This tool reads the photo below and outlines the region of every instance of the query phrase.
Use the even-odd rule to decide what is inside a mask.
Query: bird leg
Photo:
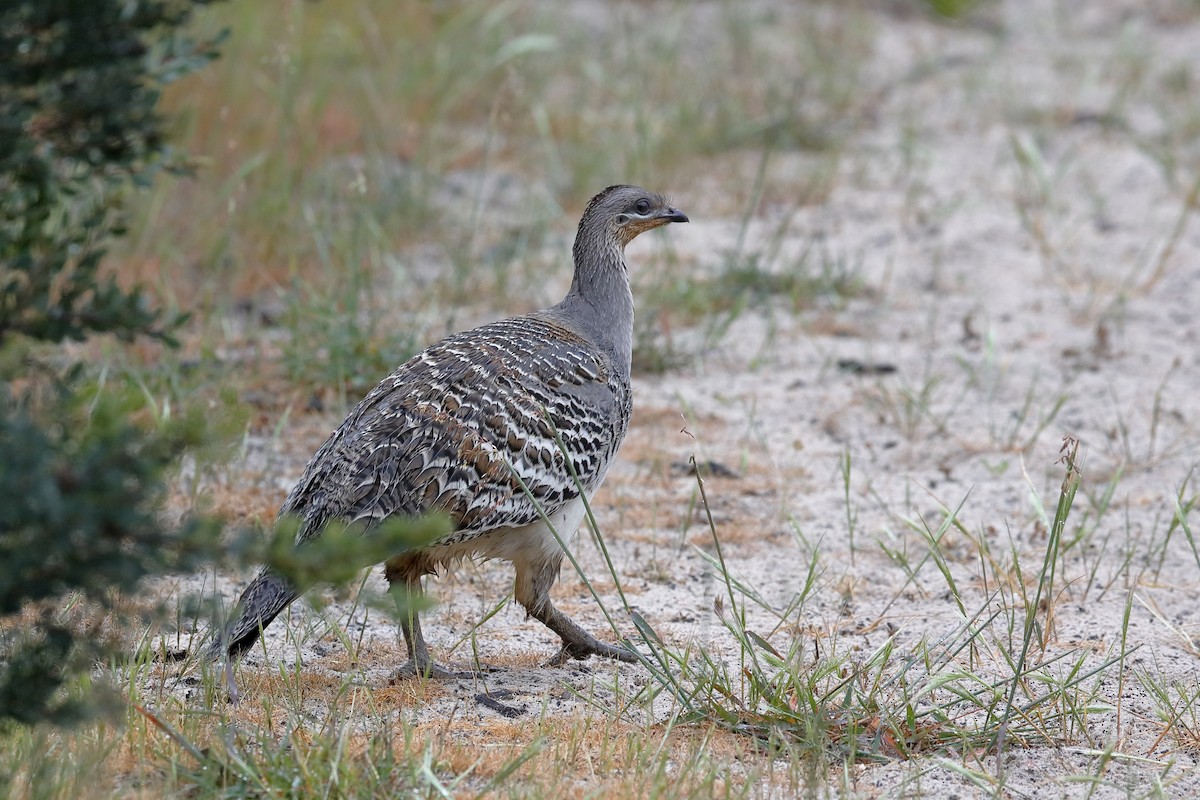
[[[549,599],[549,590],[557,578],[561,562],[561,556],[551,561],[532,564],[518,564],[514,592],[515,597],[531,616],[539,620],[562,639],[562,648],[548,663],[553,666],[561,666],[571,659],[584,660],[593,655],[634,663],[638,661],[637,655],[627,648],[601,642],[556,608]]]
[[[639,659],[632,651],[622,646],[608,644],[598,640],[547,601],[541,608],[541,613],[531,610],[531,614],[560,636],[563,642],[562,649],[549,660],[548,665],[559,666],[566,664],[569,659],[584,660],[593,655],[609,658],[625,662],[636,663]]]
[[[421,573],[409,563],[401,561],[390,561],[385,564],[385,576],[389,582],[389,590],[396,604],[400,629],[404,638],[409,658],[391,677],[390,682],[416,677],[450,678],[459,677],[457,673],[439,667],[432,660],[421,630],[415,600],[422,596]]]

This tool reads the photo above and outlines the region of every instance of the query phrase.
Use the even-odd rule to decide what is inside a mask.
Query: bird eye
[[[638,200],[635,206],[636,211],[640,215],[644,215],[648,214],[651,208],[650,202],[647,199],[643,198]]]

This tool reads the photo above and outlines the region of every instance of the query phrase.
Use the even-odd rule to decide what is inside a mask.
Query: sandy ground
[[[780,630],[767,613],[752,613],[750,625],[784,650],[794,636],[816,636],[854,661],[894,635],[901,651],[943,634],[962,620],[941,573],[927,559],[911,581],[884,550],[905,551],[916,565],[929,548],[911,523],[937,530],[950,507],[969,535],[950,531],[941,546],[967,609],[978,610],[995,587],[984,582],[978,539],[1004,563],[1016,553],[1029,581],[1040,568],[1048,535],[1038,505],[1052,513],[1063,474],[1059,450],[1067,434],[1079,440],[1083,482],[1066,535],[1083,537],[1063,555],[1054,598],[1055,626],[1046,657],[1067,654],[1095,667],[1118,651],[1127,602],[1129,657],[1100,678],[1096,698],[1114,710],[1087,715],[1087,731],[1027,749],[946,758],[1007,778],[1003,797],[1081,797],[1089,787],[1069,778],[1099,769],[1093,753],[1110,746],[1126,756],[1108,762],[1094,797],[1142,796],[1161,778],[1165,797],[1200,795],[1199,744],[1169,733],[1139,674],[1194,693],[1200,666],[1200,565],[1179,528],[1170,533],[1176,494],[1194,497],[1200,443],[1200,224],[1186,203],[1200,164],[1197,124],[1163,88],[1187,71],[1192,95],[1200,78],[1200,15],[1184,4],[1010,2],[990,10],[977,25],[936,25],[919,16],[871,11],[878,26],[868,123],[844,145],[831,195],[792,218],[772,269],[824,262],[846,265],[862,289],[849,299],[829,298],[801,312],[743,313],[718,341],[667,375],[635,376],[636,418],[619,460],[594,503],[630,602],[672,646],[696,643],[732,657],[736,648],[712,610],[721,585],[700,553],[712,545],[695,503],[696,481],[677,467],[693,456],[726,465],[736,476],[711,478],[705,484],[731,571],[780,609],[796,597],[815,549],[820,569],[813,593]],[[615,682],[634,688],[649,680],[643,667],[598,662],[543,669],[555,637],[510,604],[470,635],[471,629],[509,590],[506,564],[465,566],[431,586],[441,605],[426,614],[426,635],[442,662],[464,666],[477,654],[495,672],[446,683],[401,710],[417,726],[518,715],[600,713],[584,697],[605,704]],[[667,188],[693,221],[667,232],[680,263],[700,277],[717,270],[738,236],[738,221],[723,208],[714,176]],[[973,796],[981,790],[936,759],[852,767],[852,791],[859,796]],[[383,685],[402,657],[391,624],[330,592],[324,614],[361,642],[359,667],[368,683]],[[336,418],[278,440],[259,441],[284,492]],[[607,637],[604,620],[568,565],[553,596],[563,609]],[[281,641],[315,620],[306,604],[269,630],[270,660],[293,664],[297,648]],[[749,230],[748,247],[775,239],[789,202],[767,193]],[[344,670],[344,652],[331,636],[305,638],[306,670]],[[619,608],[599,554],[585,533],[577,553],[612,609]],[[809,155],[780,153],[770,170],[802,169]],[[637,242],[628,252],[634,273],[659,244]],[[257,650],[239,668],[244,678],[268,667]],[[217,587],[232,601],[242,576],[224,576]],[[1003,676],[1003,663],[983,663],[982,672]],[[502,709],[478,701],[481,692],[501,699]],[[622,634],[634,628],[618,613]],[[1171,160],[1154,143],[1170,143]]]

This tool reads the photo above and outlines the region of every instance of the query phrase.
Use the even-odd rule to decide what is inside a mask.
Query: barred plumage
[[[542,519],[543,511],[562,536],[573,534],[583,516],[578,483],[589,496],[600,484],[626,432],[631,412],[630,371],[633,307],[622,249],[640,232],[687,218],[658,195],[636,187],[614,186],[595,196],[582,217],[574,246],[575,274],[569,294],[557,306],[450,336],[403,363],[360,402],[314,456],[279,512],[300,517],[299,544],[318,536],[332,520],[359,524],[366,529],[393,515],[409,517],[437,510],[449,514],[456,529],[429,546],[396,555],[384,565],[388,580],[418,592],[421,578],[457,558],[474,555],[508,559],[516,566],[515,598],[564,640],[557,662],[597,654],[631,661],[630,651],[597,641],[554,608],[547,596],[561,566],[562,550]],[[259,633],[298,593],[282,579],[264,570],[242,595],[239,615],[209,652],[238,655],[254,643]],[[411,658],[403,674],[442,674],[429,657],[415,614],[401,625]]]
[[[618,373],[608,359],[573,332],[539,313],[498,322],[447,338],[405,363],[368,395],[321,448],[282,507],[282,513],[298,512],[303,520],[299,540],[315,536],[331,518],[370,525],[394,514],[413,516],[435,510],[447,512],[458,528],[432,546],[458,543],[494,529],[527,525],[540,519],[539,511],[521,486],[522,480],[546,513],[554,513],[579,494],[561,452],[570,453],[574,470],[589,491],[597,487],[624,435],[630,409],[629,376]],[[555,430],[562,439],[563,449],[555,442]]]

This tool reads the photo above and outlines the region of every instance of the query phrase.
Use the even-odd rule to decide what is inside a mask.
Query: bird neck
[[[580,332],[595,343],[611,357],[617,370],[627,378],[631,370],[634,306],[623,249],[616,241],[610,241],[600,246],[590,246],[582,235],[575,243],[574,252],[575,271],[570,289],[559,307],[569,319],[581,328]]]

